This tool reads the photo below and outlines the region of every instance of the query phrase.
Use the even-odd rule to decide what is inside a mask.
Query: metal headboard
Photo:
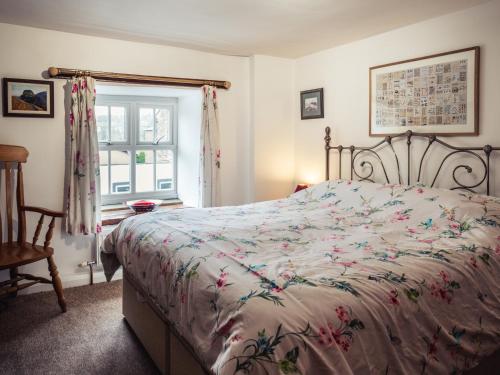
[[[330,180],[330,151],[335,149],[338,153],[338,176],[342,178],[342,156],[344,151],[349,152],[350,160],[350,179],[374,182],[375,169],[372,160],[363,160],[363,158],[370,157],[379,164],[383,179],[388,183],[403,183],[400,161],[397,151],[394,147],[395,142],[406,140],[407,163],[406,170],[406,181],[408,185],[412,184],[411,172],[412,168],[412,142],[413,138],[427,139],[427,144],[418,161],[418,175],[415,182],[422,182],[424,162],[432,146],[440,147],[445,150],[445,154],[438,157],[439,166],[433,177],[430,187],[434,187],[436,182],[442,171],[445,164],[454,154],[465,154],[476,159],[484,171],[471,183],[463,183],[459,181],[456,174],[459,169],[471,174],[474,168],[462,161],[452,169],[451,176],[455,184],[450,189],[462,189],[473,192],[484,183],[486,184],[486,194],[490,195],[490,162],[493,151],[500,151],[500,147],[494,147],[490,145],[475,147],[459,147],[451,145],[433,135],[417,133],[410,131],[394,135],[388,135],[381,141],[369,147],[351,146],[346,147],[341,145],[331,146],[331,127],[325,127],[326,172],[326,180]],[[388,150],[389,154],[397,169],[397,181],[391,181],[386,166],[386,160],[381,153],[382,150]],[[368,167],[368,173],[358,171],[356,161],[361,168]]]

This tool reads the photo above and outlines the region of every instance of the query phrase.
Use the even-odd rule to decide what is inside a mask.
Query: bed
[[[353,374],[460,373],[469,371],[500,348],[500,199],[459,190],[439,189],[418,184],[374,183],[366,176],[359,181],[343,179],[327,181],[283,199],[240,206],[203,209],[190,208],[135,216],[124,221],[105,239],[102,258],[108,278],[120,264],[124,270],[124,315],[163,373],[180,374]],[[325,139],[327,154],[338,147],[330,147],[330,139]],[[352,162],[360,150],[350,148]]]

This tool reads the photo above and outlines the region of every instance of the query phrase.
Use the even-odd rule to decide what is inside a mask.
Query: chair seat
[[[53,254],[53,248],[49,247],[45,249],[41,246],[34,246],[29,243],[20,244],[16,242],[12,243],[12,244],[6,243],[0,244],[0,270],[7,269],[20,266],[41,260],[47,258]]]

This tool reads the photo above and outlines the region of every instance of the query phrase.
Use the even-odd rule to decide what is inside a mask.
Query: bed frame
[[[165,317],[161,310],[143,289],[130,273],[124,271],[123,282],[123,288],[122,311],[127,322],[154,362],[161,373],[165,375],[202,375],[211,374],[211,372],[203,367],[202,363],[196,353],[188,343],[178,334],[173,325]]]
[[[342,153],[348,150],[350,158],[350,179],[375,182],[376,171],[382,172],[382,182],[403,184],[403,176],[401,172],[400,157],[394,144],[406,140],[405,148],[407,153],[406,183],[423,182],[423,170],[433,146],[440,146],[446,152],[438,158],[439,165],[430,186],[434,186],[442,171],[447,170],[453,155],[464,154],[475,160],[482,172],[476,176],[468,160],[460,160],[450,172],[455,184],[451,189],[463,189],[475,193],[477,188],[483,188],[488,195],[490,194],[490,182],[491,178],[490,163],[493,151],[500,151],[500,147],[493,147],[489,145],[478,147],[459,147],[453,146],[432,135],[409,132],[389,136],[371,147],[349,146],[331,146],[331,128],[326,126],[325,132],[326,168],[326,179],[330,179],[330,155],[332,150],[338,151],[338,178],[342,177]],[[124,271],[123,286],[123,315],[162,374],[171,375],[204,375],[213,373],[200,359],[196,352],[177,332],[174,325],[168,321],[160,309],[128,272]],[[481,362],[478,366],[467,372],[468,375],[476,375],[493,374],[500,366],[500,350]],[[428,142],[419,158],[412,159],[412,141],[416,137]],[[473,176],[474,182],[461,182],[458,173],[462,170]],[[412,160],[418,160],[418,175],[416,181],[411,178]],[[396,178],[391,180],[387,168],[388,162],[395,166]],[[384,148],[389,151],[389,160],[383,152]],[[374,163],[378,164],[378,171],[375,167]]]
[[[455,185],[448,187],[452,190],[461,189],[476,193],[480,192],[489,195],[492,176],[490,164],[494,151],[500,151],[500,147],[494,147],[490,145],[467,147],[460,147],[454,146],[431,134],[417,133],[410,130],[404,133],[389,135],[377,143],[371,146],[331,146],[331,127],[325,127],[326,180],[330,180],[330,159],[332,150],[336,150],[338,157],[338,179],[343,177],[342,169],[344,165],[342,158],[344,151],[348,152],[350,160],[349,166],[350,172],[350,179],[354,180],[375,182],[375,180],[385,183],[411,184],[424,182],[424,168],[431,162],[437,162],[438,167],[430,174],[433,175],[432,182],[428,186],[435,187],[439,177],[449,171],[448,167],[454,167],[451,171],[451,176]],[[406,168],[402,172],[401,159],[402,161],[401,147],[396,149],[395,145],[406,141],[406,146],[401,145],[406,152]],[[414,139],[424,140],[423,151],[419,154],[415,155],[413,144]],[[418,173],[416,179],[412,178],[413,165],[412,161],[417,161]],[[463,181],[464,176],[459,173],[465,171],[470,177],[468,182]],[[479,167],[480,171],[477,175],[472,167],[473,163]],[[391,176],[387,169],[388,164],[397,176]],[[434,151],[440,153],[431,161],[431,156]],[[456,155],[464,157],[458,160],[452,157]]]

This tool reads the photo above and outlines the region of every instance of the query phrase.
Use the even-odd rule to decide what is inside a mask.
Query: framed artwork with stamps
[[[432,134],[444,136],[461,135],[479,135],[479,62],[480,50],[478,46],[459,50],[376,66],[370,68],[369,111],[369,136],[382,136],[400,133],[410,130],[421,133]]]

